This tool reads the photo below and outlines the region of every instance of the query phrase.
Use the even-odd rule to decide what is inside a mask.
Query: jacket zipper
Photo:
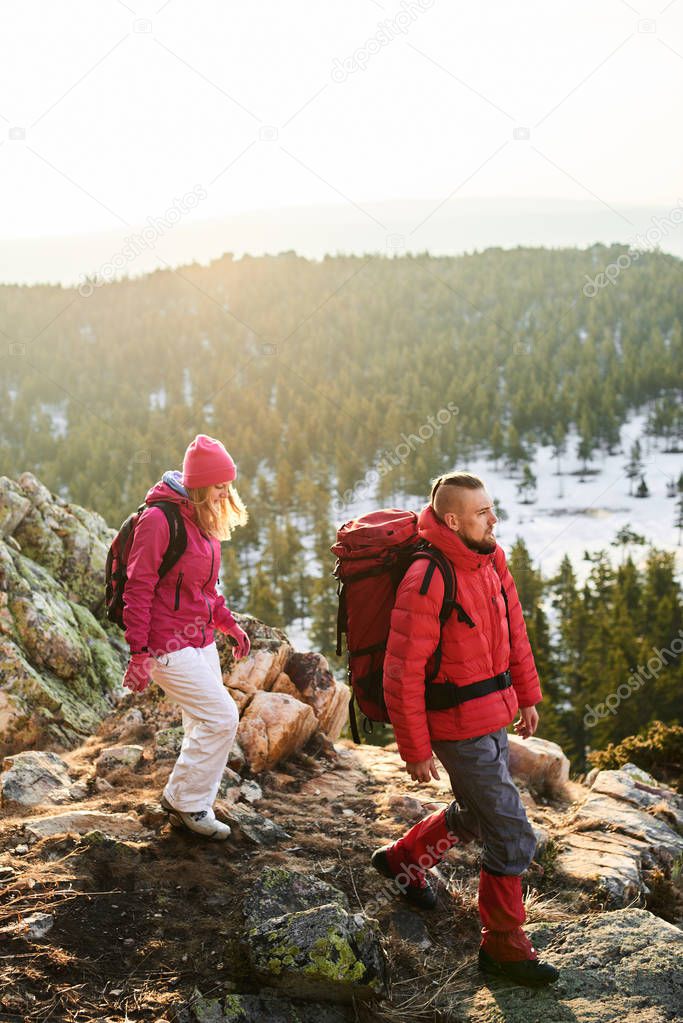
[[[492,640],[491,648],[492,659],[494,656],[494,649],[497,650],[500,644],[502,637],[499,607],[497,594],[490,595],[491,607],[495,610],[490,614],[491,626],[491,632]]]
[[[183,572],[180,572],[177,578],[176,586],[175,591],[175,596],[174,609],[176,612],[179,608],[180,598],[180,590],[183,577]]]
[[[210,625],[212,621],[212,610],[205,592],[204,587],[210,582],[213,575],[215,559],[215,554],[212,541],[208,540],[211,550],[211,565],[210,574],[208,578],[201,588],[202,594],[205,600],[209,614],[207,625]],[[204,626],[202,626],[203,639],[204,643],[206,639]]]

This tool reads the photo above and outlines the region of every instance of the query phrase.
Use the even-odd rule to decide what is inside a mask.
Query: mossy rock
[[[319,1003],[303,1003],[295,1004],[292,1000],[264,995],[235,994],[226,996],[223,1006],[223,1023],[342,1023],[355,1018],[355,1012],[352,1017],[342,1006]]]
[[[259,879],[250,890],[244,904],[244,910],[249,926],[253,927],[268,920],[287,914],[291,914],[317,906],[336,904],[348,912],[349,906],[346,896],[340,891],[327,883],[286,868],[276,867],[267,867],[262,873]]]
[[[256,974],[269,984],[293,996],[348,1002],[355,998],[367,999],[385,995],[387,991],[387,962],[375,923],[361,914],[350,914],[338,903],[310,908],[266,921],[249,929],[247,938],[252,965]]]

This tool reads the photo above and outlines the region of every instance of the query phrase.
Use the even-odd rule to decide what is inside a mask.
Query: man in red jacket
[[[397,590],[384,664],[384,695],[401,757],[412,780],[427,783],[438,775],[434,753],[447,770],[456,799],[448,807],[421,820],[398,841],[374,852],[371,863],[384,875],[393,878],[409,901],[423,908],[433,908],[437,899],[423,872],[438,862],[451,846],[476,839],[483,844],[478,901],[483,930],[478,962],[483,972],[501,975],[525,985],[541,986],[558,979],[558,970],[541,961],[521,926],[525,918],[520,875],[529,867],[536,848],[536,838],[510,774],[507,727],[520,709],[513,729],[523,739],[535,734],[539,718],[535,707],[542,695],[517,591],[503,552],[494,538],[495,513],[482,479],[464,472],[439,477],[417,523],[421,536],[449,558],[457,580],[457,603],[442,629],[440,619],[445,589],[442,573],[424,560],[413,561]],[[436,673],[428,688],[424,679]]]

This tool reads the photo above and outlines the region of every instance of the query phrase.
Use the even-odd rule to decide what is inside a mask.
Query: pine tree
[[[674,528],[678,530],[678,536],[677,543],[680,548],[681,544],[681,539],[683,532],[683,494],[678,499],[676,507],[676,514],[674,524]]]
[[[636,490],[635,496],[638,498],[644,498],[649,496],[649,489],[646,483],[644,476],[641,476],[639,484]]]
[[[637,439],[631,448],[629,461],[625,468],[625,473],[629,481],[629,495],[633,497],[633,482],[642,472],[641,448],[640,443]]]
[[[497,418],[492,427],[490,442],[490,455],[493,460],[495,469],[497,470],[499,461],[505,453],[505,448],[504,437],[500,422]]]
[[[631,529],[630,525],[627,524],[620,528],[616,535],[615,539],[611,542],[611,546],[617,547],[621,547],[622,551],[622,563],[623,563],[627,546],[636,545],[641,546],[646,543],[645,537]]]
[[[528,463],[525,463],[523,467],[523,473],[521,481],[517,484],[517,493],[522,504],[530,504],[534,502],[536,498],[536,494],[537,480]]]

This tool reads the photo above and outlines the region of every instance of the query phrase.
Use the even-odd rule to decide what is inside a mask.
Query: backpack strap
[[[433,655],[434,661],[432,670],[426,678],[426,682],[431,682],[438,675],[442,656],[441,641],[443,627],[453,611],[457,612],[459,620],[467,623],[470,628],[474,628],[475,624],[462,606],[457,600],[457,577],[452,564],[446,555],[436,547],[429,544],[415,554],[414,558],[426,558],[429,562],[419,591],[420,595],[427,594],[434,572],[438,566],[444,580],[444,598],[439,616],[440,626],[440,632],[439,641]]]
[[[183,517],[177,505],[173,502],[161,501],[154,501],[148,507],[160,507],[164,513],[169,529],[170,536],[169,544],[160,564],[158,575],[160,579],[176,564],[186,549],[187,545],[187,534]]]

